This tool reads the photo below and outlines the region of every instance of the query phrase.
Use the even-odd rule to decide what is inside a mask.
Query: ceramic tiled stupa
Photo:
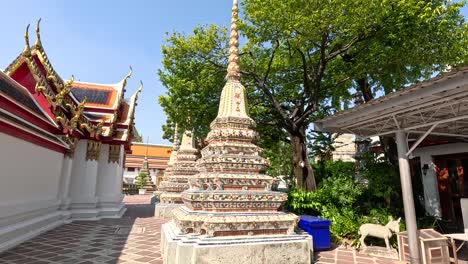
[[[173,145],[170,157],[166,168],[163,176],[157,187],[157,191],[153,192],[154,196],[150,199],[152,204],[159,203],[160,199],[160,196],[163,192],[163,188],[162,183],[166,181],[167,181],[167,177],[169,177],[172,173],[172,169],[173,165],[177,159],[177,151],[179,147],[178,143],[177,128],[177,123],[175,126],[174,132],[174,136]],[[155,209],[155,216],[157,212],[157,209]]]
[[[188,179],[199,172],[196,168],[196,161],[198,157],[198,151],[195,147],[193,136],[191,131],[185,131],[183,135],[181,144],[172,161],[170,169],[164,174],[164,179],[160,184],[159,188],[162,192],[160,195],[160,202],[155,207],[155,216],[168,217],[172,217],[172,211],[182,205],[181,192],[189,188]],[[172,158],[172,152],[170,157]]]
[[[264,173],[269,163],[262,155],[262,149],[255,144],[258,136],[255,130],[256,124],[248,115],[245,89],[240,82],[237,23],[238,19],[238,2],[234,0],[232,12],[228,73],[226,77],[227,81],[221,95],[218,114],[210,126],[211,130],[207,137],[208,145],[201,152],[202,156],[198,162],[198,168],[200,173],[189,179],[190,188],[181,194],[184,206],[174,211],[173,221],[163,226],[162,239],[162,247],[165,263],[310,263],[311,236],[294,234],[298,216],[281,211],[282,206],[287,199],[287,194],[274,191],[277,181]]]

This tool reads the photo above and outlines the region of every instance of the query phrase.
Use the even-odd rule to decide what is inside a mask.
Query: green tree
[[[380,1],[340,0],[334,1],[302,0],[291,1],[275,0],[243,0],[243,22],[240,29],[248,41],[242,47],[241,67],[243,82],[249,92],[250,114],[257,121],[261,138],[260,145],[266,148],[268,142],[281,141],[291,144],[293,171],[299,187],[311,190],[316,188],[314,174],[309,159],[306,133],[314,119],[348,106],[353,92],[364,88],[364,98],[379,91],[390,92],[425,77],[450,65],[466,62],[467,27],[458,9],[465,3],[456,3],[446,0],[422,1],[414,0],[398,1],[392,0]],[[163,69],[159,71],[159,75],[168,92],[166,96],[160,97],[160,102],[172,122],[184,123],[188,116],[192,117],[192,124],[200,137],[206,135],[209,123],[214,119],[225,73],[227,56],[227,29],[211,25],[197,27],[191,36],[178,33],[169,35],[163,47]]]
[[[197,142],[205,137],[209,131],[209,123],[216,117],[220,94],[224,83],[225,70],[214,65],[226,65],[228,52],[227,45],[228,38],[226,28],[221,28],[214,25],[205,27],[199,26],[195,28],[192,35],[186,36],[176,32],[168,36],[162,47],[163,59],[163,69],[158,70],[159,77],[162,83],[167,89],[167,95],[158,97],[159,102],[168,117],[166,123],[163,127],[164,138],[173,140],[174,128],[177,122],[180,133],[187,128],[193,128],[195,138]]]
[[[138,174],[135,179],[135,183],[139,189],[142,189],[147,186],[148,182],[148,175],[146,173],[142,172]]]

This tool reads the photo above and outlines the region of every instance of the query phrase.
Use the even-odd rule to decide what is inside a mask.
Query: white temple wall
[[[123,174],[123,178],[126,183],[134,183],[135,178],[138,174],[139,168],[135,168],[135,170],[133,171],[128,171],[128,168],[125,168]]]
[[[102,217],[120,217],[125,211],[125,207],[122,201],[124,196],[122,193],[122,186],[123,174],[122,165],[124,153],[124,149],[121,145],[119,153],[119,157],[117,162],[109,162],[109,144],[102,144],[98,164],[99,164],[98,169],[97,180],[96,195],[98,198],[98,208],[100,212],[99,215]]]
[[[58,210],[60,203],[58,199],[62,167],[63,154],[39,146],[0,132],[0,166],[1,170],[0,175],[1,182],[0,187],[0,252],[14,246],[39,234],[62,224],[61,214]]]
[[[74,155],[72,169],[70,187],[70,199],[71,197],[70,208],[73,219],[91,219],[96,218],[98,212],[96,208],[97,204],[96,190],[98,166],[98,160],[87,160],[87,140],[79,140],[76,147]]]
[[[423,147],[415,149],[413,153],[412,152],[413,157],[420,157],[421,167],[428,163],[430,169],[427,172],[425,176],[422,173],[424,190],[425,200],[425,206],[428,213],[435,216],[442,216],[440,205],[440,201],[438,189],[438,184],[434,161],[433,157],[435,156],[452,154],[468,152],[468,143],[455,143],[453,144],[449,144]]]
[[[67,210],[69,206],[70,202],[70,193],[69,195],[71,177],[73,160],[71,156],[65,156],[63,160],[62,165],[60,184],[60,189],[59,193],[58,198],[61,202],[60,207],[61,210]]]

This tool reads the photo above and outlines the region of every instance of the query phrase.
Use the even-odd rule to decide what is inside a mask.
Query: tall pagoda
[[[191,131],[187,130],[183,133],[181,144],[176,153],[176,156],[170,169],[169,173],[164,175],[164,181],[161,182],[159,188],[162,192],[160,195],[160,203],[155,206],[155,216],[170,217],[172,216],[172,211],[182,205],[181,193],[189,187],[189,178],[198,173],[196,166],[196,161],[198,157],[198,151],[195,147],[194,139]]]
[[[182,193],[183,207],[174,211],[173,221],[163,226],[162,252],[167,263],[293,263],[287,260],[293,260],[297,263],[310,263],[310,237],[306,235],[299,235],[294,232],[298,217],[294,214],[280,211],[287,198],[287,194],[275,191],[278,181],[264,173],[270,163],[262,156],[263,150],[255,144],[259,136],[255,130],[256,124],[247,111],[246,90],[240,82],[238,28],[238,0],[233,1],[229,50],[229,55],[226,82],[222,92],[217,116],[210,126],[211,130],[207,136],[208,145],[201,151],[202,156],[198,162],[200,173],[189,179],[190,188]],[[228,250],[234,245],[236,250]]]

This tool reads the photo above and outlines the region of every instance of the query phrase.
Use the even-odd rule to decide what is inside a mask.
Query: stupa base
[[[155,217],[172,218],[174,210],[179,208],[184,204],[173,204],[161,203],[157,203],[155,206],[155,211],[154,215]]]
[[[310,235],[300,232],[288,235],[228,236],[222,237],[207,237],[203,235],[196,235],[192,234],[180,235],[180,232],[173,221],[162,225],[161,240],[161,251],[163,255],[163,260],[165,264],[203,264],[213,263],[234,264],[245,263],[250,264],[282,264],[286,263],[303,264],[310,264],[313,257],[312,237]]]

